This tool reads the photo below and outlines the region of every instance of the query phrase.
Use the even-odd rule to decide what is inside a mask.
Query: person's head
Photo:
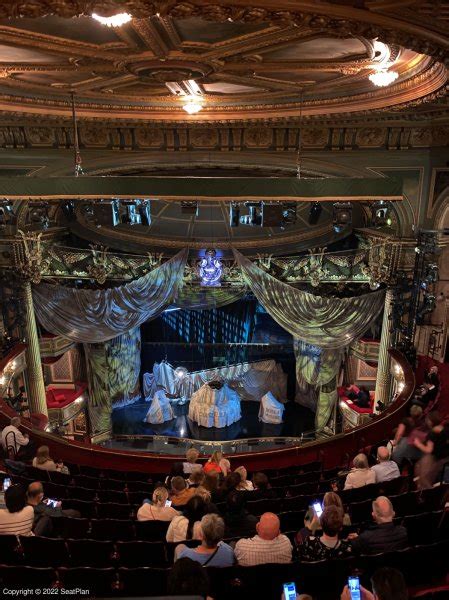
[[[203,484],[205,488],[211,492],[217,491],[219,479],[217,473],[209,473],[205,475],[204,483]]]
[[[233,472],[226,476],[222,487],[225,491],[229,491],[234,490],[238,487],[241,482],[241,478],[240,474],[236,472]]]
[[[21,423],[21,418],[18,416],[16,416],[11,418],[10,425],[15,427],[18,428],[20,427]]]
[[[193,529],[195,522],[200,521],[207,511],[207,505],[202,497],[198,495],[194,495],[187,503],[183,512],[188,521],[188,526],[186,535],[186,539],[192,539]]]
[[[366,455],[362,453],[358,453],[353,460],[353,464],[354,468],[359,469],[368,469],[368,460]]]
[[[177,495],[183,492],[186,488],[186,483],[184,478],[180,476],[176,476],[171,479],[171,490],[174,495]]]
[[[209,460],[209,461],[214,463],[219,464],[223,457],[223,453],[220,451],[214,451]]]
[[[48,446],[41,446],[37,449],[36,456],[36,461],[38,464],[42,464],[50,460],[49,451],[49,450]]]
[[[330,506],[334,506],[340,509],[343,515],[344,513],[344,509],[342,501],[340,497],[337,493],[333,492],[328,492],[324,495],[323,500],[323,508],[326,508]]]
[[[237,515],[242,513],[244,511],[246,504],[246,499],[245,494],[237,491],[231,491],[226,498],[226,512],[229,514]]]
[[[205,478],[204,472],[202,470],[196,469],[190,474],[189,478],[189,482],[193,485],[200,485],[204,482]]]
[[[187,462],[192,463],[196,463],[199,457],[200,453],[195,448],[191,448],[186,451],[186,458]]]
[[[215,548],[224,536],[225,527],[223,519],[218,514],[205,514],[201,520],[201,538],[204,545],[208,548]]]
[[[169,595],[177,596],[182,595],[198,595],[205,598],[208,593],[209,584],[207,570],[203,568],[201,564],[189,558],[185,557],[177,560],[172,568],[168,577],[167,586],[167,590]]]
[[[429,373],[433,373],[437,374],[438,372],[438,367],[435,365],[430,368]]]
[[[5,503],[7,510],[11,513],[16,513],[22,510],[26,506],[27,502],[25,491],[21,485],[11,485],[5,492],[4,497]]]
[[[407,600],[409,596],[405,580],[401,572],[396,569],[388,567],[384,567],[377,570],[373,575],[371,579],[375,600]]]
[[[164,507],[169,495],[167,489],[163,487],[157,487],[154,491],[152,497],[153,502],[155,506],[162,507]]]
[[[430,411],[426,417],[426,422],[427,426],[431,429],[440,425],[442,421],[440,415],[438,411]]]
[[[324,509],[322,514],[320,518],[320,522],[323,533],[330,537],[337,537],[343,526],[343,516],[342,511],[339,507],[335,506],[328,506],[324,508]]]
[[[195,487],[195,491],[194,495],[201,497],[204,501],[207,504],[211,502],[211,495],[210,491],[205,488],[206,487],[200,485],[196,489]]]
[[[221,469],[225,476],[228,475],[231,470],[231,464],[229,460],[225,458],[222,458],[219,464]]]
[[[184,474],[184,471],[182,462],[174,462],[171,468],[170,475],[172,477],[181,476],[181,478]]]
[[[28,487],[27,494],[28,503],[32,505],[36,505],[40,503],[44,497],[44,493],[43,486],[41,482],[36,481],[31,483]]]
[[[54,459],[53,459],[55,464],[58,466],[63,466],[63,460],[60,458],[56,458]]]
[[[380,462],[385,462],[390,460],[390,453],[387,447],[383,446],[380,446],[377,451],[377,460]]]
[[[391,501],[387,497],[383,496],[379,496],[372,504],[372,514],[373,518],[377,524],[388,523],[392,522],[395,514],[393,508]]]
[[[246,481],[247,479],[247,471],[245,467],[244,466],[240,466],[236,468],[234,472],[239,474],[241,478],[241,481],[242,483]]]
[[[260,490],[264,490],[268,489],[269,485],[268,477],[263,473],[262,472],[258,472],[253,475],[253,479],[252,480],[254,488]]]
[[[265,540],[273,540],[279,535],[280,531],[280,522],[278,517],[273,513],[268,512],[263,514],[256,526],[257,534],[258,532],[259,537]]]
[[[410,415],[413,419],[417,419],[421,417],[423,412],[423,410],[421,406],[417,405],[412,405],[410,409]]]

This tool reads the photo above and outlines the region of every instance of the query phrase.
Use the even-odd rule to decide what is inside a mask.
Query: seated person
[[[202,465],[196,462],[200,455],[199,451],[194,448],[189,448],[186,452],[186,460],[183,464],[183,472],[185,475],[193,473],[195,471],[200,471],[203,469]]]
[[[407,530],[402,526],[398,525],[394,525],[393,520],[395,515],[392,504],[388,498],[384,496],[380,496],[372,503],[372,516],[376,524],[351,540],[354,551],[361,554],[375,554],[403,549],[408,547],[408,537]]]
[[[344,557],[352,554],[352,547],[350,542],[339,539],[339,535],[343,527],[343,515],[341,510],[335,506],[329,506],[324,509],[320,518],[320,522],[322,533],[321,537],[309,536],[300,547],[300,560],[309,562],[318,560]]]
[[[62,459],[58,458],[54,460],[56,467],[56,471],[66,475],[70,475],[70,472],[68,467],[63,463]]]
[[[61,509],[62,504],[59,500],[56,507],[51,506],[44,502],[44,490],[41,482],[36,481],[28,485],[27,496],[28,504],[33,507],[34,513],[34,520],[33,531],[39,535],[51,536],[53,532],[52,518],[60,518],[64,516],[78,518],[82,515],[76,510],[72,509]]]
[[[175,517],[181,515],[178,511],[171,507],[166,505],[169,494],[165,487],[157,487],[154,491],[152,497],[152,504],[146,499],[137,512],[137,521],[144,521],[153,520],[162,521],[170,521]]]
[[[241,466],[236,468],[234,472],[239,473],[241,477],[241,480],[237,488],[240,491],[252,491],[254,488],[253,484],[250,480],[246,479],[248,474],[246,468],[243,466]]]
[[[9,448],[13,448],[15,452],[15,458],[18,460],[22,460],[32,456],[31,451],[32,445],[27,433],[23,434],[19,429],[21,424],[21,420],[19,416],[11,418],[10,425],[5,427],[2,431],[1,438],[2,447],[6,452]]]
[[[4,499],[6,508],[0,509],[0,535],[22,535],[27,536],[32,535],[32,531],[34,519],[34,512],[32,507],[27,505],[27,501],[25,491],[21,485],[12,485],[4,492]]]
[[[176,561],[173,566],[168,575],[167,584],[167,593],[172,597],[185,596],[200,597],[208,600],[212,600],[208,595],[209,583],[208,576],[206,570],[198,562],[186,557]]]
[[[438,373],[438,366],[434,365],[425,373],[424,378],[424,382],[429,385],[432,385],[438,388],[439,388],[440,384],[440,381]]]
[[[300,545],[310,536],[316,536],[321,534],[321,525],[320,520],[317,516],[312,506],[311,505],[306,513],[304,520],[304,526],[298,533],[295,538],[296,545]],[[338,493],[332,491],[325,493],[323,500],[323,504],[322,502],[323,509],[330,506],[336,506],[340,511],[343,517],[343,526],[348,528],[351,524],[351,520],[349,514],[345,512],[342,501]]]
[[[56,471],[56,465],[54,461],[50,458],[49,454],[49,450],[48,446],[40,446],[37,450],[36,455],[33,459],[32,466],[39,469],[50,471]]]
[[[376,482],[375,473],[369,468],[367,456],[360,452],[353,460],[353,467],[347,476],[345,481],[344,490],[362,487]]]
[[[351,385],[345,387],[344,390],[344,394],[348,399],[353,400],[356,398],[359,391],[359,389],[356,385],[352,384],[349,384]]]
[[[424,441],[429,429],[426,423],[421,423],[423,411],[422,407],[417,405],[412,405],[410,409],[410,415],[402,419],[397,428],[394,438],[391,443],[393,447],[392,459],[401,467],[404,460],[408,460],[414,462],[419,459],[422,454],[421,451],[414,446],[414,438],[420,438]]]
[[[182,544],[176,548],[177,559],[187,557],[200,563],[204,566],[217,567],[229,567],[233,565],[235,561],[234,552],[231,546],[223,542],[225,528],[223,519],[218,514],[206,514],[201,520],[200,524],[199,537],[201,540],[201,545],[194,548],[189,548]]]
[[[386,482],[394,479],[400,476],[400,472],[398,466],[396,462],[390,459],[390,453],[388,449],[384,446],[380,446],[377,451],[377,460],[378,464],[374,465],[371,469],[375,473],[376,479],[376,483]]]
[[[371,406],[371,399],[369,390],[364,386],[361,386],[356,396],[353,400],[354,404],[358,406],[360,408],[370,408]]]
[[[362,600],[408,600],[409,597],[407,585],[401,572],[396,569],[387,567],[383,567],[374,572],[371,578],[371,582],[373,593],[360,586]],[[345,586],[342,594],[340,600],[351,600],[352,597],[348,586]]]
[[[248,493],[248,500],[272,499],[277,497],[276,491],[272,489],[267,476],[263,472],[258,472],[253,475],[252,481],[254,490],[249,492]]]
[[[174,507],[186,505],[189,500],[191,499],[194,494],[195,490],[194,488],[188,488],[186,482],[183,477],[177,476],[172,478],[171,483],[171,491],[170,498]]]
[[[166,536],[166,541],[170,543],[193,539],[200,539],[199,528],[201,519],[207,512],[207,505],[201,497],[197,495],[191,498],[185,507],[182,514],[173,518],[168,528]]]
[[[240,539],[235,546],[235,554],[238,564],[242,566],[253,566],[268,563],[275,563],[282,564],[291,562],[292,554],[292,546],[288,537],[280,533],[280,522],[278,517],[272,513],[264,513],[256,525],[257,535],[251,538]]]
[[[233,491],[226,497],[226,506],[224,514],[224,518],[226,526],[226,531],[225,535],[227,538],[232,537],[241,537],[252,536],[256,534],[256,527],[258,520],[256,516],[249,514],[245,508],[246,504],[247,496],[237,491]]]
[[[200,470],[196,469],[191,472],[188,479],[186,481],[188,488],[197,488],[203,485],[205,480],[205,475],[202,469]]]

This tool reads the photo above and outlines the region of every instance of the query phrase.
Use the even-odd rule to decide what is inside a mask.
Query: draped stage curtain
[[[313,387],[320,386],[319,396],[316,408],[316,429],[322,429],[328,422],[337,398],[337,376],[344,349],[354,341],[360,338],[378,316],[384,305],[384,290],[349,298],[330,298],[313,295],[278,280],[264,271],[234,249],[234,256],[241,269],[245,281],[259,301],[273,318],[277,322],[294,337],[297,360],[298,387],[305,383],[312,387],[304,387],[304,391],[313,393]]]
[[[91,431],[94,436],[111,432],[111,413],[114,408],[127,405],[139,399],[141,395],[139,382],[141,346],[140,333],[140,327],[135,327],[127,332],[103,343],[93,344],[84,344],[87,366],[90,395],[90,400],[88,406]]]
[[[219,287],[215,288],[200,287],[196,286],[195,288],[184,286],[179,292],[174,304],[177,307],[188,310],[207,310],[224,306],[231,304],[242,298],[246,291],[246,286],[241,286],[230,288],[223,288]]]
[[[184,249],[162,265],[142,277],[119,287],[101,290],[77,289],[43,283],[34,287],[33,294],[34,306],[37,318],[46,330],[77,342],[90,343],[104,342],[124,333],[157,316],[168,306],[177,295],[178,289],[182,285],[184,268],[186,263],[188,250]]]

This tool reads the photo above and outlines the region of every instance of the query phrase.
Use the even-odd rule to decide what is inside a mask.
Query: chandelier
[[[203,107],[199,100],[195,98],[191,98],[187,100],[186,104],[182,107],[184,111],[185,111],[189,114],[195,114],[202,110]]]
[[[131,21],[132,19],[132,15],[128,13],[120,13],[113,15],[109,17],[102,16],[94,13],[90,16],[94,19],[103,25],[110,27],[119,27]]]
[[[385,87],[389,85],[395,81],[398,77],[398,73],[395,71],[391,71],[387,69],[381,69],[369,75],[369,80],[375,85],[379,87]]]

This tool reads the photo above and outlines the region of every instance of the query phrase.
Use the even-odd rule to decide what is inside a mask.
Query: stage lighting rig
[[[351,203],[347,202],[335,202],[333,205],[333,228],[336,233],[340,233],[342,231],[348,226],[352,224],[352,207]]]
[[[134,225],[142,225],[147,226],[151,225],[150,200],[133,199],[135,200],[120,200],[120,211],[121,221],[123,224]]]
[[[245,206],[248,210],[248,214],[240,216],[240,209],[238,212],[238,221],[241,225],[276,228],[283,228],[296,222],[296,203],[276,202],[246,202]],[[236,211],[231,204],[230,221],[232,226],[237,226],[232,224],[236,218]]]
[[[391,207],[389,202],[381,201],[371,204],[372,216],[372,225],[375,227],[391,227],[392,224]]]
[[[235,202],[231,202],[229,212],[229,223],[230,227],[238,227],[240,220],[240,206],[239,204]]]
[[[248,209],[249,213],[246,215],[240,216],[240,224],[244,225],[253,226],[262,226],[262,202],[246,202],[245,205]]]
[[[182,214],[186,214],[194,216],[198,216],[199,208],[198,202],[196,201],[181,201],[181,212]]]

